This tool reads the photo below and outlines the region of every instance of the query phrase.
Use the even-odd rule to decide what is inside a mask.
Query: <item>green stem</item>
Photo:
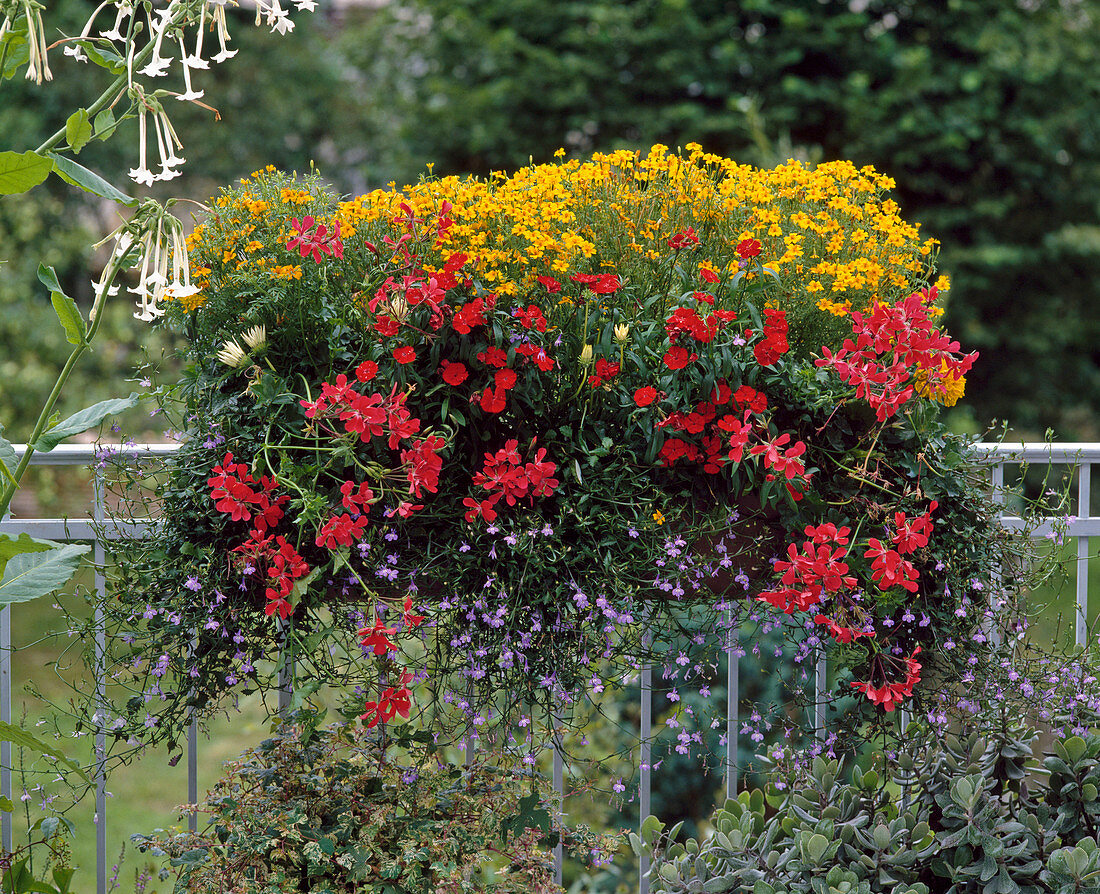
[[[0,517],[6,514],[34,453],[33,445],[46,429],[55,405],[66,382],[77,362],[90,345],[98,330],[103,314],[101,308],[83,340],[73,350],[66,361],[40,414],[31,435],[28,439],[26,449],[9,481],[0,494]],[[103,284],[105,290],[110,288],[119,270],[117,261],[113,261]]]
[[[127,71],[116,77],[114,81],[87,110],[89,118],[93,118],[98,112],[115,103],[129,85],[129,75]],[[52,149],[66,138],[66,127],[62,126],[35,150],[38,154],[42,154]],[[143,49],[136,54],[133,60],[132,68],[139,68],[151,55],[156,43],[151,39]]]

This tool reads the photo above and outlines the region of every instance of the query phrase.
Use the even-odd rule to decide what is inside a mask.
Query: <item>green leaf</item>
[[[8,741],[18,747],[30,749],[54,758],[59,762],[70,768],[86,781],[88,777],[80,767],[62,752],[40,740],[26,730],[8,723],[0,721],[0,740]]]
[[[106,417],[119,413],[136,405],[140,399],[139,395],[133,393],[127,398],[107,399],[74,414],[42,434],[33,445],[34,449],[43,452],[49,452],[68,437],[85,431],[101,423]]]
[[[65,329],[68,342],[74,345],[84,343],[86,334],[86,327],[82,316],[73,299],[63,292],[59,283],[55,272],[52,267],[40,264],[38,270],[38,278],[51,292],[51,301],[58,317]]]
[[[13,802],[9,798],[5,797],[0,797],[0,811],[12,812],[14,808]]]
[[[120,74],[126,70],[125,59],[113,51],[98,47],[90,40],[81,40],[76,42],[85,52],[93,63],[108,70],[114,74]],[[97,124],[97,136],[99,136]]]
[[[112,135],[117,125],[113,111],[109,107],[98,113],[94,121],[94,130],[96,139],[106,140]]]
[[[21,554],[35,552],[45,552],[61,545],[47,540],[39,540],[24,533],[14,540],[10,535],[0,534],[0,575],[3,574],[6,564],[13,557]]]
[[[78,154],[91,139],[93,132],[90,119],[86,109],[80,108],[67,118],[66,127],[66,140],[74,154]]]
[[[85,191],[130,207],[137,205],[137,200],[123,193],[97,174],[69,159],[50,152],[48,160],[52,161],[53,169],[63,180]]]
[[[0,195],[15,194],[26,192],[43,182],[49,174],[53,167],[51,159],[31,151],[21,153],[8,151],[0,153]]]
[[[7,561],[0,582],[0,605],[30,601],[55,591],[70,580],[80,564],[80,557],[89,551],[91,547],[84,544],[70,544],[39,552],[25,552],[14,556]]]
[[[4,41],[0,41],[0,55],[3,55],[3,49],[7,48],[3,69],[0,73],[0,80],[5,80],[14,77],[29,62],[29,46],[23,34],[15,33],[10,33]]]
[[[0,423],[0,477],[8,479],[10,482],[14,482],[14,471],[18,464],[18,457],[11,442],[2,437],[4,427]]]

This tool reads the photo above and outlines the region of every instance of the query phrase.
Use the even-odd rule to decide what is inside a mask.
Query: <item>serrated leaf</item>
[[[132,394],[127,398],[107,399],[78,412],[60,422],[41,435],[32,446],[38,451],[49,452],[60,443],[73,435],[81,433],[99,424],[107,417],[119,413],[136,405],[140,398],[137,394]]]
[[[66,120],[66,141],[74,154],[78,154],[91,139],[93,132],[87,109],[79,108]]]
[[[7,561],[0,582],[0,606],[29,601],[51,593],[67,583],[79,567],[81,557],[92,548],[84,544],[69,544],[40,552],[25,552],[14,556]]]
[[[8,723],[0,721],[0,740],[8,741],[18,747],[30,749],[54,758],[58,761],[71,769],[87,782],[88,777],[80,767],[62,752],[37,738],[26,730]]]
[[[54,167],[51,159],[31,151],[21,153],[7,151],[0,153],[0,195],[15,194],[26,192],[43,182]]]
[[[72,160],[50,152],[47,160],[52,163],[53,170],[65,181],[85,191],[130,207],[137,205],[137,200],[123,193],[100,176]]]

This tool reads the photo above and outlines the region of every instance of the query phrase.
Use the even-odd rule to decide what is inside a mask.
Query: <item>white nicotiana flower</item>
[[[225,0],[212,0],[212,22],[216,29],[219,41],[220,51],[211,59],[216,63],[222,63],[236,54],[238,50],[229,50],[226,43],[231,40],[227,27],[225,11]]]
[[[25,79],[32,80],[37,84],[41,84],[43,80],[50,81],[53,76],[48,64],[44,28],[41,15],[41,5],[30,0],[25,0],[23,5],[27,26],[28,67]],[[5,31],[10,26],[5,18]]]
[[[138,106],[139,154],[139,162],[138,167],[129,169],[129,177],[141,185],[151,185],[154,181],[154,176],[148,167],[146,150],[147,136],[146,108],[143,98],[139,98]]]
[[[190,265],[181,222],[174,217],[168,217],[167,221],[171,231],[172,259],[172,280],[166,287],[165,292],[166,296],[178,300],[197,294],[200,290],[190,282]]]
[[[221,349],[216,354],[217,359],[226,365],[232,368],[238,368],[244,366],[249,360],[248,354],[244,351],[236,341],[231,339],[225,343]]]
[[[250,350],[257,351],[266,345],[266,331],[265,326],[261,324],[254,327],[241,334],[241,337]]]
[[[195,90],[192,84],[190,74],[192,68],[201,68],[208,67],[204,60],[198,59],[201,65],[193,65],[193,58],[187,55],[182,36],[178,39],[181,52],[181,59],[185,84],[185,93],[177,95],[177,99],[181,101],[187,101],[196,100],[204,96],[204,91],[200,90]]]
[[[122,42],[126,40],[126,37],[122,30],[122,24],[132,16],[133,12],[133,8],[132,4],[125,2],[118,2],[116,8],[116,18],[113,26],[109,30],[100,32],[100,36],[109,40]]]
[[[158,20],[154,23],[150,9],[147,19],[151,35],[155,34],[154,45],[151,60],[138,72],[147,77],[161,77],[166,74],[174,57],[161,57],[161,50],[163,42],[174,15],[175,9],[174,4],[170,3],[168,7],[158,10]]]

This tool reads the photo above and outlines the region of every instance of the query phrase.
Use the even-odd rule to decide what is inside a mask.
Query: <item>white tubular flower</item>
[[[235,340],[228,340],[216,354],[217,359],[231,368],[238,368],[243,366],[248,363],[249,359],[248,355]]]
[[[115,21],[111,29],[100,32],[100,36],[109,40],[123,42],[127,39],[122,30],[122,24],[130,18],[133,13],[133,5],[124,1],[117,4]]]
[[[171,230],[172,280],[165,289],[166,296],[177,300],[189,297],[198,293],[199,289],[190,282],[190,266],[186,243],[181,222],[176,217],[167,217],[167,224]]]
[[[203,2],[200,13],[200,19],[198,23],[194,53],[186,55],[181,44],[182,61],[185,69],[209,69],[209,63],[202,58],[203,42],[207,16],[207,4]],[[177,98],[183,100],[183,96]]]
[[[282,36],[293,30],[294,24],[290,19],[288,14],[282,9],[279,0],[256,0],[257,8],[255,24],[259,26],[263,17],[267,25],[271,26],[271,31],[278,31]]]
[[[265,326],[261,324],[256,326],[242,334],[241,337],[251,351],[257,351],[266,345],[266,331]]]
[[[150,186],[155,180],[154,174],[148,169],[146,148],[147,136],[146,106],[143,95],[138,96],[138,105],[139,119],[138,123],[139,137],[139,167],[128,170],[130,178],[140,185]]]
[[[220,50],[213,58],[214,63],[222,63],[236,54],[238,50],[229,50],[226,43],[231,40],[227,27],[225,11],[225,0],[212,0],[212,25],[216,28],[219,40]]]
[[[158,12],[158,21],[154,23],[151,14],[147,17],[151,35],[155,34],[154,48],[150,61],[140,70],[140,74],[149,77],[163,77],[167,72],[173,57],[161,57],[161,48],[174,12],[173,4]]]
[[[175,168],[183,164],[185,160],[175,154],[175,148],[182,148],[162,106],[158,102],[153,117],[154,127],[161,164],[161,171],[154,179],[165,181],[170,180],[182,174]]]
[[[44,80],[50,81],[53,77],[48,64],[46,45],[40,5],[29,2],[24,2],[24,8],[27,25],[28,66],[26,78],[40,85]]]
[[[194,89],[191,80],[190,74],[192,67],[207,67],[205,61],[201,60],[203,66],[191,66],[192,57],[187,55],[182,36],[178,39],[181,52],[181,59],[185,84],[185,93],[177,95],[177,99],[181,101],[197,100],[204,95],[204,91]]]

